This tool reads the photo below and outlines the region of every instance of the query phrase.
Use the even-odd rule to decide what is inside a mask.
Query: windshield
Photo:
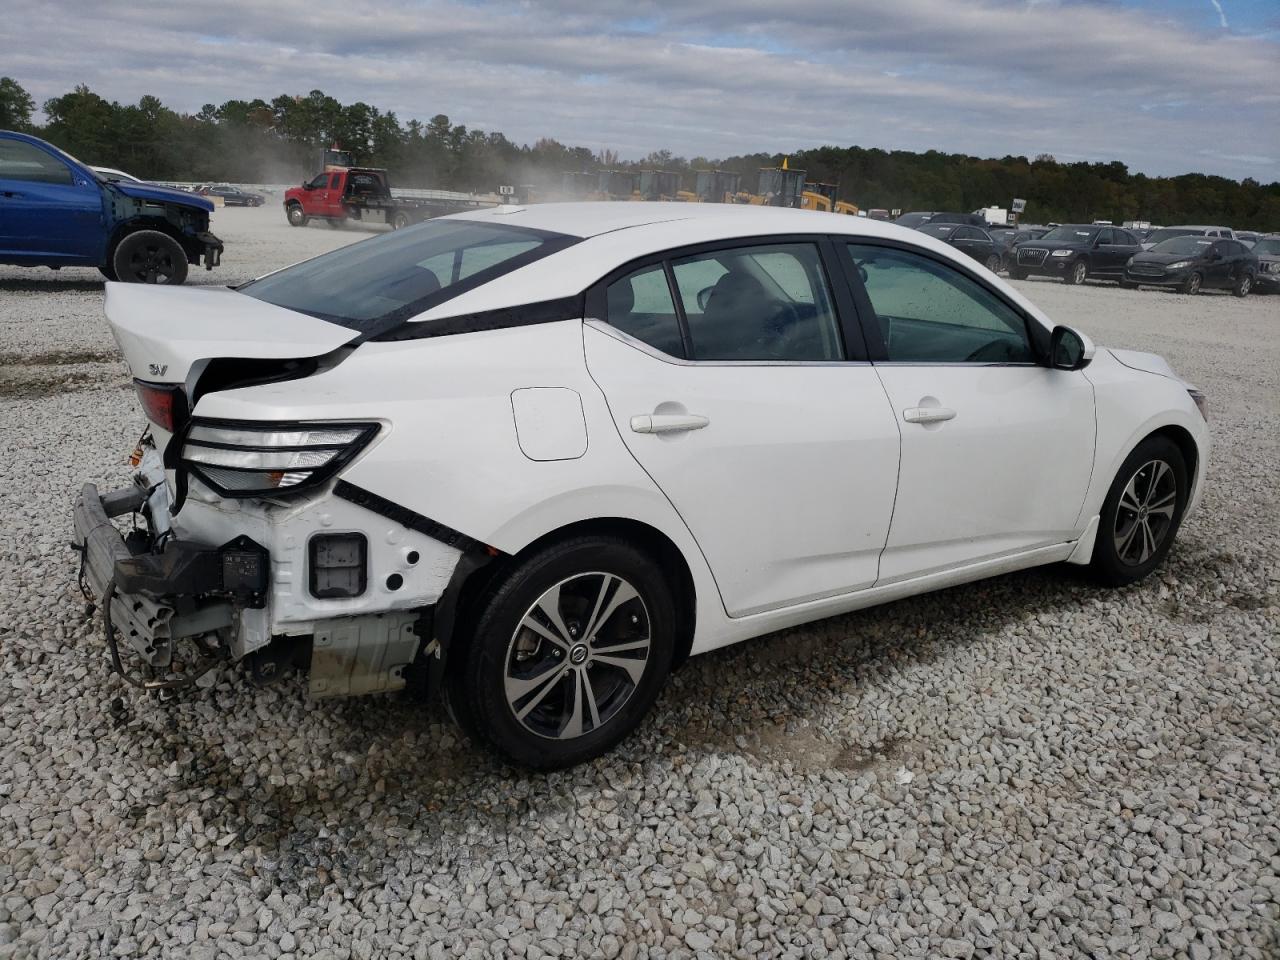
[[[957,228],[955,224],[935,224],[929,223],[916,228],[921,232],[934,236],[941,239],[945,239],[951,235]]]
[[[1256,255],[1263,255],[1280,256],[1280,238],[1259,239],[1250,250]]]
[[[1058,243],[1065,244],[1069,243],[1080,244],[1091,242],[1098,232],[1098,228],[1085,226],[1060,226],[1046,232],[1040,239],[1046,243]]]
[[[260,300],[364,332],[383,331],[479,285],[578,242],[576,238],[524,228],[461,220],[437,219],[362,241],[282,270],[240,287],[239,291]]]
[[[1144,242],[1150,244],[1159,244],[1171,239],[1179,237],[1194,236],[1203,236],[1202,231],[1174,228],[1166,228],[1154,231],[1147,236]]]
[[[1206,252],[1213,243],[1213,239],[1196,235],[1184,235],[1160,242],[1148,252],[1154,253],[1185,256],[1199,256]]]

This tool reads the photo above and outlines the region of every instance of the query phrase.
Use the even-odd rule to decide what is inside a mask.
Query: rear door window
[[[610,284],[606,293],[607,320],[609,324],[661,352],[676,357],[684,357],[684,352],[677,310],[669,287],[664,266],[658,264],[642,268]]]
[[[843,350],[833,304],[817,245],[807,243],[790,243],[719,250],[673,261],[672,269],[687,322],[693,360],[752,361],[831,361],[843,359]]]

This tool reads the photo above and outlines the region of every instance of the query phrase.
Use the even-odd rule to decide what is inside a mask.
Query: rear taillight
[[[150,383],[135,379],[134,385],[147,419],[156,426],[173,434],[186,418],[186,405],[185,398],[180,385]]]
[[[194,418],[184,436],[181,457],[183,465],[217,493],[225,497],[279,496],[315,487],[329,479],[348,463],[371,441],[378,431],[377,423],[359,422],[282,422],[234,421]]]

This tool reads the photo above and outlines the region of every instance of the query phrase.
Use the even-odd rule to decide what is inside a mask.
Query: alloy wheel
[[[1086,264],[1082,261],[1078,261],[1073,268],[1073,282],[1078,285],[1083,283],[1086,278],[1087,272]]]
[[[1113,535],[1117,557],[1127,566],[1143,566],[1162,547],[1172,529],[1177,501],[1177,482],[1173,469],[1164,460],[1152,460],[1143,464],[1130,478],[1124,488],[1117,507]]]
[[[172,276],[174,272],[173,260],[169,253],[156,245],[148,244],[133,251],[129,259],[129,273],[144,283],[166,283]]]
[[[626,579],[604,572],[588,572],[571,577],[546,590],[521,619],[509,643],[504,662],[504,690],[508,705],[520,725],[537,736],[559,740],[573,739],[600,729],[630,700],[645,673],[651,650],[650,616],[640,593]]]

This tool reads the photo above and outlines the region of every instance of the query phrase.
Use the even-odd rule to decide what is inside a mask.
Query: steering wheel
[[[965,362],[1001,362],[1009,360],[1011,355],[1010,347],[1006,342],[999,340],[993,340],[983,345],[972,352],[965,358]]]

